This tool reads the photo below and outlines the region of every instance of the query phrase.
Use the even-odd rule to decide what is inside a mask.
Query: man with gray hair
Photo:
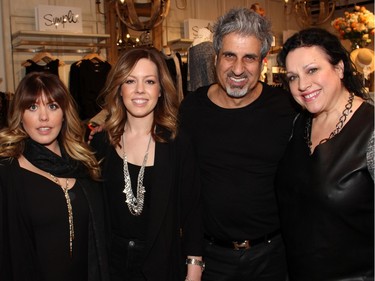
[[[206,265],[202,280],[207,281],[281,281],[286,279],[286,267],[284,246],[280,232],[280,226],[274,184],[274,180],[279,161],[284,153],[292,128],[292,123],[296,112],[289,93],[280,88],[272,87],[259,81],[264,59],[270,49],[272,41],[271,24],[266,18],[247,8],[237,8],[230,11],[218,19],[214,27],[213,43],[216,54],[216,67],[217,83],[201,88],[190,94],[183,100],[180,111],[181,128],[189,133],[192,139],[200,166],[202,189],[205,242],[204,257]]]

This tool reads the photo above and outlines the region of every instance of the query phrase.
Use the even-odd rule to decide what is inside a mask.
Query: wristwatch
[[[186,265],[190,264],[193,265],[197,265],[201,267],[202,271],[203,272],[205,268],[205,263],[202,261],[197,259],[191,258],[187,258],[186,261]]]

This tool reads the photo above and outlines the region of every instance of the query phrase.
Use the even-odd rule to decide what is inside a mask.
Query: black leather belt
[[[219,246],[236,250],[244,249],[248,249],[258,244],[265,243],[269,243],[271,239],[280,234],[280,229],[277,230],[272,232],[265,235],[261,237],[249,240],[230,241],[220,240],[210,236],[204,235],[204,238],[213,244]]]

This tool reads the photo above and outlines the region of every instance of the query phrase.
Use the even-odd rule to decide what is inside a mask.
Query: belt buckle
[[[241,242],[235,241],[232,242],[234,246],[235,251],[236,250],[244,249],[248,249],[252,246],[250,246],[250,242],[249,240],[245,240]]]

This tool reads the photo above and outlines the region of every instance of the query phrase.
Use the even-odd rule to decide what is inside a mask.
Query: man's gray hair
[[[266,17],[262,16],[255,12],[247,8],[236,8],[231,10],[222,16],[218,18],[218,19],[214,26],[213,42],[213,46],[217,55],[222,47],[223,37],[230,33],[236,33],[242,36],[254,36],[261,41],[261,59],[265,58],[270,50],[273,39],[273,36],[271,30],[271,23]]]

